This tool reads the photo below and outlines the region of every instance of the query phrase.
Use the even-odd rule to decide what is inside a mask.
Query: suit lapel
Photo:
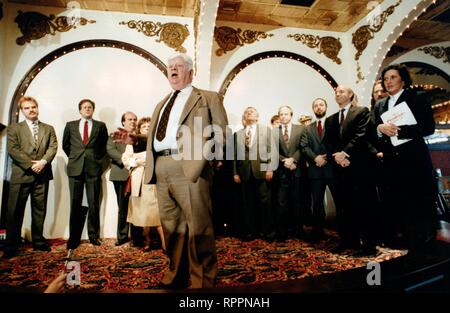
[[[46,135],[47,128],[40,122],[38,123],[39,127],[38,134],[38,138],[36,146],[37,150],[38,149],[43,139]]]
[[[342,135],[343,134],[346,132],[348,125],[353,118],[354,117],[355,109],[355,108],[352,104],[349,109],[349,111],[346,116],[344,120],[342,131]]]
[[[83,139],[82,138],[79,130],[79,126],[81,119],[71,122],[71,132],[73,137],[78,139],[80,143],[84,145],[83,143]]]
[[[400,96],[397,100],[395,104],[393,105],[395,106],[404,101],[405,101],[405,100],[408,96],[407,97],[408,90],[404,90]],[[389,99],[389,97],[386,98]]]
[[[191,94],[185,104],[179,121],[179,125],[182,125],[184,121],[187,117],[198,101],[201,97],[201,93],[200,92],[197,88],[193,87]]]
[[[26,134],[26,137],[28,137],[30,145],[34,147],[35,146],[35,142],[33,136],[33,135],[26,121],[25,120],[19,123],[19,124],[21,128],[21,131],[25,133],[23,134]]]
[[[92,127],[91,132],[88,139],[88,144],[96,137],[96,133],[99,126],[100,125],[96,122],[98,121],[92,120]]]

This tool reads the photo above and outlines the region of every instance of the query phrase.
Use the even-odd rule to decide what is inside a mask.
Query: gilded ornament
[[[19,45],[23,45],[28,42],[29,43],[33,40],[39,39],[47,35],[47,34],[54,35],[58,32],[66,32],[77,27],[78,24],[83,26],[89,23],[95,23],[95,20],[88,20],[84,18],[60,16],[56,17],[52,14],[48,16],[42,14],[38,12],[26,12],[18,11],[18,15],[15,20],[23,36],[16,39],[16,43]]]
[[[370,40],[374,38],[374,33],[380,31],[387,20],[388,16],[394,13],[395,9],[403,0],[399,0],[396,4],[389,7],[379,15],[375,17],[371,24],[362,26],[357,29],[352,35],[352,43],[355,47],[357,51],[355,55],[355,60],[358,61],[363,52],[366,48]]]
[[[311,48],[319,48],[318,53],[323,53],[327,57],[335,62],[335,63],[340,64],[342,63],[338,55],[342,47],[342,45],[339,38],[335,38],[330,36],[323,37],[306,34],[297,34],[291,35],[291,34],[286,37],[290,38],[294,38],[294,40],[299,41],[304,44]]]
[[[215,51],[217,56],[221,56],[227,52],[234,50],[238,46],[242,46],[245,44],[250,44],[260,40],[261,39],[265,39],[274,35],[270,34],[261,31],[245,30],[242,32],[241,28],[236,29],[226,26],[222,26],[220,27],[216,27],[214,31],[214,38],[220,48]]]
[[[444,64],[445,63],[450,63],[450,47],[429,46],[427,47],[417,49],[438,59],[443,59]]]
[[[151,21],[136,21],[132,20],[127,22],[120,22],[119,25],[127,25],[131,29],[135,29],[139,32],[141,32],[145,35],[151,37],[156,36],[160,36],[155,42],[164,42],[168,46],[176,51],[184,53],[187,51],[182,45],[190,33],[186,25],[182,25],[177,23],[167,23],[163,24],[159,22],[155,23]]]

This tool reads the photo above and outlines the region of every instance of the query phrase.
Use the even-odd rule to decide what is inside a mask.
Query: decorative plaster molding
[[[215,27],[214,34],[214,38],[220,48],[215,51],[216,56],[221,56],[227,52],[234,50],[238,46],[242,46],[245,44],[250,44],[260,40],[261,39],[265,39],[274,35],[270,34],[261,31],[245,30],[243,31],[239,28],[236,29],[226,26]]]
[[[148,37],[159,36],[156,42],[164,42],[168,46],[176,51],[184,53],[187,51],[182,45],[186,39],[190,34],[186,24],[184,25],[177,23],[165,23],[163,24],[159,22],[155,23],[151,21],[138,21],[132,20],[127,22],[122,21],[118,25],[127,25],[131,29],[135,29],[139,32],[141,32]]]
[[[324,55],[338,64],[341,64],[341,60],[338,55],[342,47],[342,45],[339,38],[335,38],[330,36],[321,37],[308,34],[309,35],[303,34],[290,34],[286,36],[289,38],[294,38],[294,40],[299,41],[304,44],[311,48],[315,48],[319,47],[318,53],[323,53]]]
[[[450,63],[450,47],[434,46],[429,46],[421,48],[417,50],[422,51],[426,54],[429,54],[434,57],[438,59],[443,59],[444,64],[445,63]]]
[[[401,54],[404,52],[408,51],[410,49],[406,48],[403,47],[399,45],[394,44],[389,50],[386,55],[386,57],[392,57],[396,55]]]
[[[402,0],[398,0],[396,4],[390,6],[380,14],[373,19],[372,23],[361,26],[352,34],[352,43],[357,51],[355,55],[355,59],[357,62],[357,71],[358,82],[365,78],[360,70],[359,59],[363,52],[367,47],[370,40],[374,38],[374,34],[380,31],[387,20],[387,17],[394,13],[396,7],[401,4]]]
[[[15,20],[23,36],[16,39],[16,43],[19,45],[23,45],[32,41],[30,40],[36,40],[48,35],[46,34],[54,35],[58,32],[66,32],[72,29],[76,29],[77,25],[83,26],[89,23],[95,23],[96,21],[92,20],[88,20],[84,18],[61,16],[56,17],[52,14],[47,16],[38,12],[23,12],[19,10],[18,15]]]

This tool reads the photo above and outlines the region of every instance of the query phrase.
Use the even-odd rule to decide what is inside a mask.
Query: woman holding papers
[[[389,97],[380,100],[376,103],[373,111],[376,130],[378,150],[383,152],[383,181],[386,191],[386,199],[383,225],[386,230],[384,238],[385,244],[389,246],[398,245],[408,248],[409,253],[421,253],[434,243],[436,227],[435,206],[435,181],[433,175],[433,169],[428,149],[422,137],[434,134],[435,126],[431,104],[424,94],[408,89],[412,82],[407,68],[401,64],[395,64],[389,66],[382,71],[382,84]]]

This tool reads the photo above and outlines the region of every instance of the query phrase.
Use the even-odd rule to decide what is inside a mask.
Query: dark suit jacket
[[[417,172],[426,173],[432,170],[432,165],[428,149],[424,141],[423,137],[433,134],[435,130],[435,122],[431,105],[426,96],[427,95],[417,93],[406,88],[398,99],[395,105],[405,101],[411,110],[417,122],[416,125],[401,126],[398,135],[399,139],[413,139],[408,142],[402,144],[396,147],[393,146],[389,137],[384,135],[380,138],[375,134],[378,139],[376,147],[384,153],[384,158],[389,161],[392,156],[403,158],[401,164],[404,169],[411,169],[411,172]],[[389,97],[377,101],[375,105],[373,116],[375,127],[383,123],[381,119],[381,115],[388,110],[388,105]]]
[[[351,170],[356,176],[366,176],[368,164],[367,163],[372,157],[370,154],[367,143],[367,129],[370,122],[370,113],[367,107],[359,106],[351,106],[345,118],[341,135],[340,136],[339,116],[339,112],[336,113],[327,118],[325,124],[325,130],[326,134],[325,139],[325,144],[328,154],[327,158],[335,165],[335,168],[342,169],[334,161],[333,153],[343,151],[349,155],[350,167],[345,169]]]
[[[208,164],[208,159],[206,159],[201,150],[195,154],[194,147],[198,146],[198,142],[202,143],[200,148],[205,147],[206,142],[210,140],[215,140],[219,146],[225,145],[225,130],[228,123],[227,115],[222,102],[222,98],[218,93],[210,91],[194,88],[184,107],[178,124],[188,128],[184,128],[190,131],[191,147],[190,151],[179,149],[179,151],[182,155],[181,164],[184,173],[192,182],[196,182]],[[169,93],[162,101],[158,103],[152,115],[149,133],[147,143],[147,150],[144,182],[147,184],[156,182],[155,167],[155,159],[153,145],[153,141],[159,119],[160,112],[170,95]],[[220,128],[222,133],[213,134],[209,137],[204,137],[202,131],[194,131],[196,123],[200,121],[203,129],[210,125],[214,125]],[[180,130],[177,135],[177,140],[183,141],[182,133]]]
[[[321,167],[317,167],[314,159],[319,155],[323,154],[327,154],[326,148],[324,143],[324,139],[326,134],[324,129],[323,133],[322,138],[320,138],[317,130],[317,122],[314,122],[306,127],[306,130],[304,134],[301,139],[301,145],[303,154],[305,155],[309,165],[308,168],[308,177],[311,179],[333,178],[333,167],[332,165],[333,159],[327,158],[327,162],[325,166]]]
[[[272,157],[271,156],[272,147],[274,146],[273,138],[269,127],[263,126],[258,124],[256,127],[255,137],[253,141],[253,145],[249,148],[251,158],[254,154],[255,159],[249,160],[251,159],[245,157],[245,129],[241,129],[235,133],[235,156],[233,164],[233,169],[234,175],[239,175],[242,181],[247,181],[250,177],[251,173],[253,173],[253,177],[257,179],[265,179],[266,170],[273,170],[277,167],[271,164]],[[237,156],[243,156],[245,160],[239,160]],[[266,166],[265,170],[261,170],[261,165]]]
[[[128,178],[129,172],[124,166],[122,160],[122,155],[125,151],[126,145],[122,143],[114,143],[113,138],[108,138],[107,145],[107,152],[111,160],[111,168],[109,180],[112,181],[126,181]]]
[[[75,120],[67,123],[64,130],[63,141],[63,149],[68,158],[67,172],[68,176],[76,176],[80,175],[85,171],[90,176],[100,176],[102,173],[104,158],[106,154],[106,145],[108,138],[108,134],[106,126],[103,122],[92,120],[93,122],[91,133],[87,145],[84,145],[79,129],[79,124],[80,120]]]
[[[305,126],[292,124],[291,133],[289,138],[289,142],[288,147],[286,146],[282,132],[283,126],[281,126],[277,129],[279,141],[279,160],[281,161],[287,158],[293,157],[297,163],[300,161],[301,155],[301,139],[304,134],[306,130]],[[297,164],[297,168],[295,172],[296,176],[298,177],[302,176],[300,164]],[[281,164],[280,162],[280,166],[284,166]]]
[[[46,124],[39,121],[39,129],[37,146],[34,142],[33,136],[26,122],[24,121],[19,123],[10,125],[7,129],[7,151],[12,160],[12,164],[11,183],[29,183],[34,182],[37,177],[44,180],[49,180],[53,179],[51,163],[56,154],[58,145],[56,135],[54,129],[51,125]],[[42,159],[46,160],[47,164],[44,168],[41,174],[36,174],[31,170],[32,160],[40,160]]]

